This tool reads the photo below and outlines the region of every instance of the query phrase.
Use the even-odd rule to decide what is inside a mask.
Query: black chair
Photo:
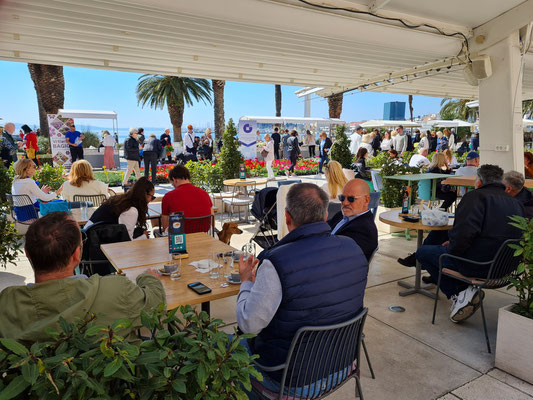
[[[272,367],[263,366],[254,360],[255,365],[264,372],[282,371],[282,377],[280,383],[280,391],[274,396],[280,399],[293,397],[299,399],[319,399],[327,396],[339,388],[347,381],[354,377],[356,381],[356,388],[355,395],[363,399],[362,390],[359,377],[360,361],[360,351],[363,329],[368,309],[364,308],[357,316],[343,323],[320,327],[312,326],[300,328],[296,333],[289,349],[287,358],[284,364]],[[252,390],[264,399],[272,399],[272,392],[264,390],[258,381],[253,381]]]
[[[485,262],[478,262],[464,258],[447,254],[442,254],[439,258],[439,275],[432,319],[432,324],[435,324],[435,319],[437,307],[438,297],[441,279],[443,275],[469,284],[477,289],[477,294],[480,299],[480,306],[484,331],[488,352],[491,353],[491,349],[488,335],[481,291],[483,289],[496,289],[504,287],[509,284],[509,279],[515,272],[521,260],[520,257],[515,257],[513,249],[508,246],[511,244],[517,244],[521,241],[518,239],[509,239],[502,243],[493,260]],[[479,277],[467,277],[456,271],[443,267],[443,261],[446,257],[466,263],[478,266],[489,266],[487,277],[483,278]]]
[[[188,234],[189,233],[204,232],[210,234],[213,238],[215,234],[214,225],[214,215],[210,214],[211,215],[196,217],[189,217],[184,218],[184,232]]]
[[[82,259],[80,263],[80,272],[90,276],[96,273],[102,276],[116,272],[116,270],[101,250],[100,246],[104,244],[131,241],[125,224],[106,224],[102,222],[98,222],[85,229],[81,230],[84,236],[84,242],[82,255]]]
[[[370,199],[368,207],[371,211],[375,219],[380,201],[381,196],[381,192],[379,190],[378,192],[374,192],[370,193]]]
[[[92,203],[94,207],[98,207],[107,199],[106,195],[100,194],[102,195],[74,195],[73,200],[75,202],[90,202]]]
[[[328,204],[328,220],[332,219],[340,210],[341,212],[342,204],[343,203],[338,202],[334,202],[330,201]]]
[[[300,183],[303,181],[299,179],[293,179],[291,180],[282,180],[277,182],[278,186],[278,188],[283,185],[291,185],[296,183]]]
[[[39,218],[38,210],[36,209],[29,196],[24,194],[20,195],[6,194],[6,197],[10,207],[11,216],[15,222],[25,225],[29,225],[33,222]]]

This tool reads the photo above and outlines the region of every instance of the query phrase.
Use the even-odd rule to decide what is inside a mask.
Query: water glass
[[[88,218],[88,206],[87,202],[84,201],[80,202],[81,219],[83,220],[87,220]]]
[[[227,278],[231,277],[231,275],[233,267],[234,257],[233,253],[228,253],[224,255],[224,277]]]
[[[170,273],[170,279],[174,281],[179,280],[181,279],[182,261],[181,257],[176,259],[173,259],[174,270]]]
[[[208,263],[209,267],[209,277],[212,279],[219,279],[220,275],[219,266],[217,260],[217,256],[216,252],[210,252],[209,255]]]

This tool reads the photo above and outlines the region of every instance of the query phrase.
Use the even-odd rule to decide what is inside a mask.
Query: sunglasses
[[[346,200],[348,200],[349,203],[353,203],[355,200],[366,196],[362,195],[364,196],[345,196],[341,194],[342,195],[338,195],[338,199],[342,202],[343,202]]]
[[[155,200],[156,198],[156,196],[154,195],[148,195],[151,197],[151,201]]]

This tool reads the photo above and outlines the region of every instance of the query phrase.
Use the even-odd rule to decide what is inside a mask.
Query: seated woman
[[[340,203],[340,200],[338,199],[338,195],[341,194],[344,186],[348,181],[343,171],[340,163],[336,161],[330,161],[325,167],[325,171],[326,183],[321,187],[328,195],[330,203]]]
[[[95,180],[93,170],[91,164],[85,160],[78,160],[73,163],[69,174],[68,181],[64,182],[62,186],[62,196],[65,200],[74,201],[74,195],[104,195],[109,198],[108,189],[108,185],[100,181]]]
[[[87,228],[98,222],[102,222],[108,224],[125,224],[129,235],[132,240],[145,238],[149,238],[146,223],[146,219],[148,208],[148,203],[155,199],[154,193],[155,191],[154,186],[146,177],[142,177],[125,193],[111,197],[102,204],[93,214],[87,223],[84,228]]]
[[[14,167],[16,174],[12,184],[12,195],[28,195],[34,206],[15,206],[14,208],[18,221],[26,221],[37,218],[36,217],[33,207],[39,212],[39,204],[37,200],[40,200],[46,202],[53,200],[61,193],[62,189],[60,188],[55,192],[51,191],[50,185],[43,185],[41,189],[32,178],[35,173],[35,163],[30,159],[25,158],[17,161],[14,165]]]
[[[456,158],[450,149],[449,148],[444,151],[445,158],[448,165],[449,166],[457,165],[458,163]]]
[[[447,210],[455,201],[457,198],[457,193],[448,185],[442,185],[441,182],[443,180],[438,180],[436,186],[436,198],[444,201],[440,207]],[[451,170],[447,164],[445,155],[442,153],[437,153],[433,156],[432,163],[428,166],[428,170],[425,172],[431,173],[446,174],[450,174]]]
[[[367,168],[365,159],[370,155],[365,147],[360,147],[356,155],[356,161],[352,164],[352,168],[355,172],[355,177],[366,181],[370,188],[371,192],[375,191],[372,183],[371,176],[369,170],[371,168]]]

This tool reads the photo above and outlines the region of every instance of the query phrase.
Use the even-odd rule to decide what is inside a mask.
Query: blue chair
[[[431,191],[432,181],[430,180],[423,180],[418,182],[418,197],[422,200],[427,201],[431,201],[432,199],[432,195]]]
[[[284,180],[282,181],[278,181],[278,188],[283,185],[290,185],[296,183],[300,183],[303,181],[299,180]]]
[[[374,187],[374,190],[377,192],[381,192],[383,187],[382,182],[382,178],[378,171],[372,170],[370,170],[372,182]]]
[[[374,192],[370,193],[370,199],[368,207],[371,211],[375,219],[380,201],[381,193],[379,190],[378,192]]]

